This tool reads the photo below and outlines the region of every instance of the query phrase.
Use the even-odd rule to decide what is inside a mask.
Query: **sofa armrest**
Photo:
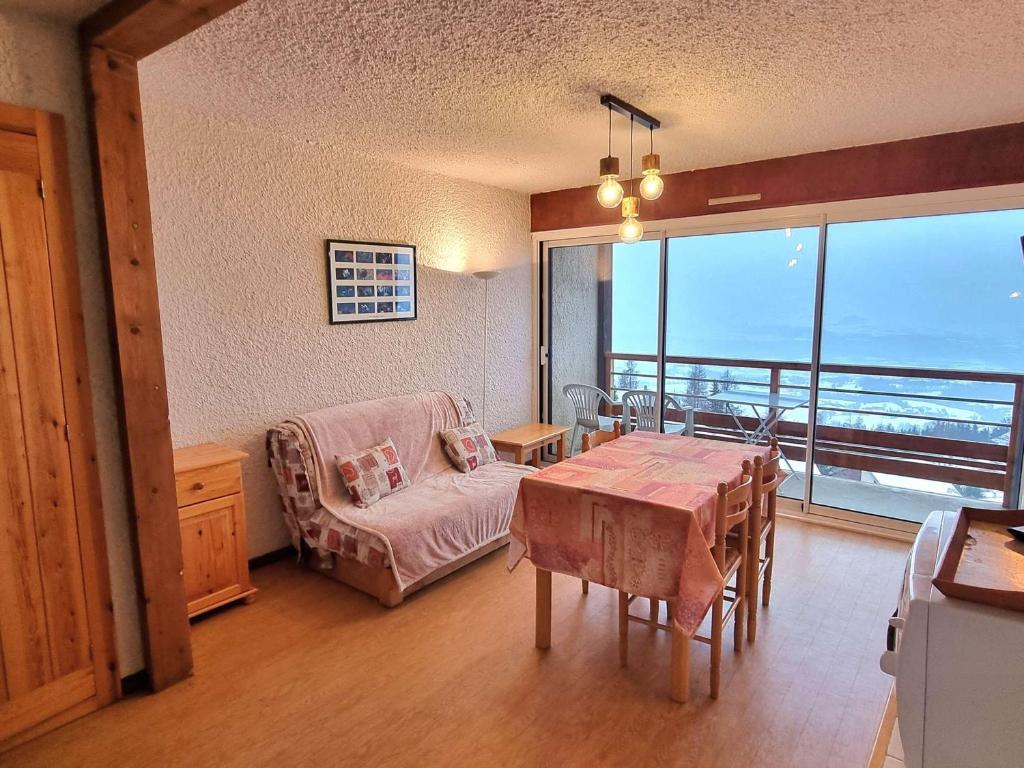
[[[293,546],[300,551],[300,542],[304,540],[309,547],[316,548],[317,543],[306,536],[303,525],[321,508],[317,492],[315,474],[312,470],[312,457],[300,434],[286,425],[280,425],[268,431],[266,443],[269,463],[274,473],[283,507],[283,515],[291,536]]]

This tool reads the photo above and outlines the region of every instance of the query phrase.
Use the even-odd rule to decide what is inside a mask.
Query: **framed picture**
[[[416,249],[413,245],[342,240],[326,240],[326,253],[329,318],[331,324],[415,319],[417,310],[416,272]]]

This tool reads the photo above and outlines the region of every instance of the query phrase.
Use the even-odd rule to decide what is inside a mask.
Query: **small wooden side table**
[[[502,431],[491,436],[491,440],[496,450],[508,451],[514,454],[516,464],[527,464],[527,457],[532,454],[532,464],[539,469],[542,449],[549,445],[556,445],[556,461],[561,462],[565,457],[565,436],[571,427],[538,423],[533,423]]]
[[[206,444],[174,450],[175,476],[188,614],[190,618],[235,601],[251,602],[257,590],[251,584],[248,568],[245,509],[240,463],[248,454],[219,444]]]

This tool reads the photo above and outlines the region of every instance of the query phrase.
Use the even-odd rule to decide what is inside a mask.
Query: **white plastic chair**
[[[581,427],[587,431],[601,430],[606,431],[611,431],[617,419],[599,414],[602,403],[614,405],[612,398],[598,387],[582,384],[566,384],[561,391],[569,399],[573,406],[576,419],[573,430],[569,453],[571,457],[575,447],[578,432]]]
[[[657,432],[657,393],[650,390],[630,390],[623,394],[622,398],[623,408],[623,422],[631,431],[634,427],[638,431]],[[694,437],[694,409],[690,407],[683,407],[670,395],[666,394],[662,396],[664,407],[684,412],[685,416],[685,424],[665,424],[665,434],[685,434],[690,437]]]

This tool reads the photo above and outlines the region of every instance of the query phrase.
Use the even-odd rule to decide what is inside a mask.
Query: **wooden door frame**
[[[102,245],[107,274],[120,387],[121,425],[131,504],[141,607],[146,670],[151,688],[158,691],[191,675],[193,662],[185,593],[160,319],[137,62],[239,5],[245,0],[114,0],[84,21],[79,30],[86,65]]]
[[[64,117],[49,112],[0,104],[0,130],[35,137],[54,310],[61,380],[74,497],[96,693],[84,701],[0,743],[0,751],[105,705],[120,697],[112,602],[98,468],[90,381],[85,339],[79,271],[70,187],[70,174]]]

